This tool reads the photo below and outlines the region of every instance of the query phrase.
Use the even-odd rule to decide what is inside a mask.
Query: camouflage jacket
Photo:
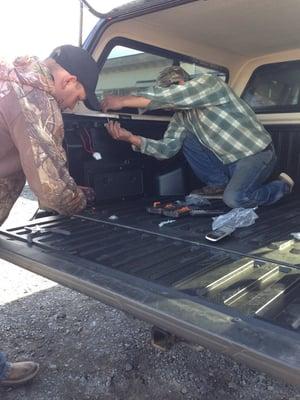
[[[54,90],[54,81],[47,67],[35,57],[16,58],[12,66],[0,61],[0,139],[1,143],[0,150],[0,224],[4,221],[22,189],[26,178],[30,187],[44,207],[53,209],[62,214],[69,215],[81,211],[86,205],[85,195],[70,176],[66,166],[66,157],[62,144],[64,134],[62,116],[57,102],[53,96]]]

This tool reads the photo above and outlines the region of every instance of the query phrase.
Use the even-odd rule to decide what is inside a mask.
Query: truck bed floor
[[[145,209],[152,202],[148,199],[126,201],[90,209],[79,216],[32,222],[30,226],[38,226],[38,230],[30,237],[30,242],[45,249],[72,255],[90,261],[89,268],[96,271],[99,264],[114,270],[160,285],[173,288],[195,298],[202,297],[213,303],[231,307],[245,314],[261,318],[296,331],[300,331],[300,242],[293,240],[290,233],[297,232],[300,225],[300,206],[297,198],[292,196],[284,201],[271,207],[262,208],[257,211],[259,217],[253,226],[236,230],[232,236],[214,244],[205,240],[205,234],[211,230],[211,217],[182,217],[169,224],[159,227],[159,223],[170,219],[157,215],[148,214]],[[21,227],[7,230],[12,235],[28,241],[28,229]]]

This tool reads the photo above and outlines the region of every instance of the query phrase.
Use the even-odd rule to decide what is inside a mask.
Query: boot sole
[[[38,363],[34,371],[29,375],[21,379],[17,380],[6,380],[0,381],[0,387],[15,386],[21,385],[29,381],[35,377],[39,370],[39,366]]]

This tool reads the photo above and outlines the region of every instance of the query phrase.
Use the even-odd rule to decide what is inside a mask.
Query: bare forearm
[[[150,101],[149,99],[143,97],[133,96],[123,96],[122,99],[123,107],[128,107],[145,108],[149,105]]]
[[[102,110],[102,111],[106,112],[109,110],[119,110],[125,107],[142,108],[144,108],[148,106],[150,102],[150,100],[143,97],[134,96],[128,95],[130,96],[108,96],[103,99],[100,105]]]
[[[141,147],[142,143],[141,137],[132,133],[129,131],[121,127],[120,123],[116,121],[109,121],[105,126],[108,132],[114,140],[123,141],[127,142],[136,147],[139,148]]]
[[[140,136],[136,135],[134,135],[132,134],[129,138],[129,140],[128,140],[130,144],[140,149],[141,147],[142,141]]]

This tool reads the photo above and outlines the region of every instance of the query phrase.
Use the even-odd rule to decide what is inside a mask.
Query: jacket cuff
[[[145,153],[147,143],[147,139],[142,137],[141,138],[141,146],[139,147],[137,147],[134,145],[131,146],[133,151],[143,153]]]

